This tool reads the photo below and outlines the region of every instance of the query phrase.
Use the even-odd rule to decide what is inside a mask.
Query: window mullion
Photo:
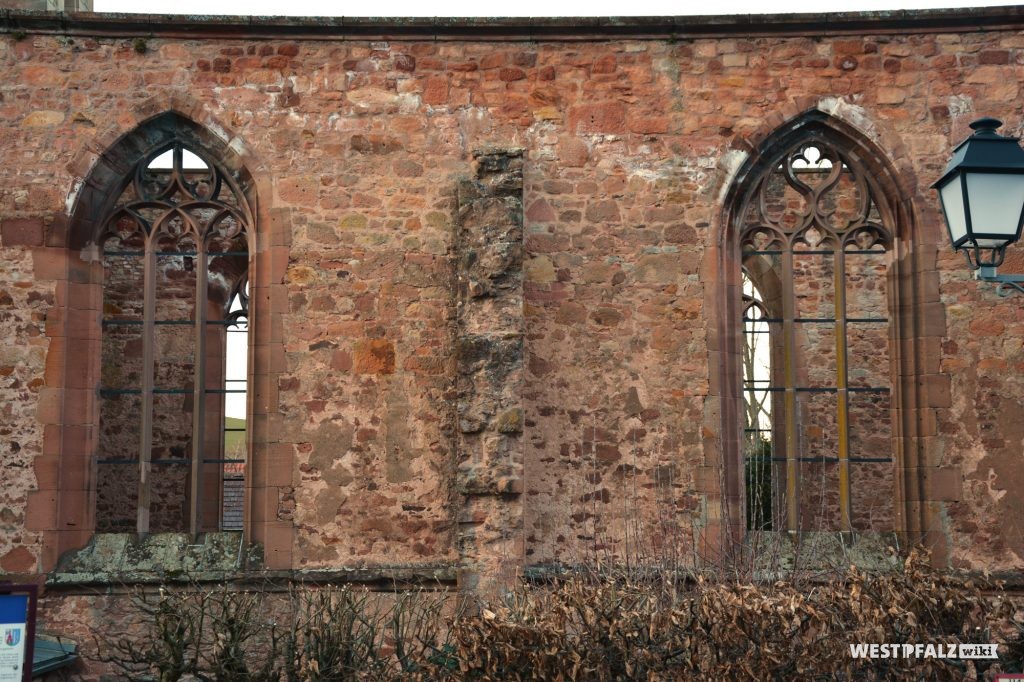
[[[782,252],[781,272],[783,280],[783,352],[786,463],[786,499],[787,531],[794,532],[799,531],[798,478],[799,474],[798,465],[797,411],[796,398],[796,346],[795,329],[796,305],[793,278],[793,244]]]
[[[205,435],[206,399],[206,323],[207,315],[206,304],[208,296],[208,259],[205,239],[197,235],[196,240],[197,262],[195,297],[194,395],[193,406],[193,425],[190,491],[190,532],[193,536],[199,533],[202,516],[202,486],[203,448]]]
[[[836,250],[834,257],[834,299],[836,323],[835,335],[836,353],[837,405],[839,502],[841,527],[844,532],[852,532],[852,521],[849,448],[849,421],[846,302],[845,252],[841,243]]]
[[[140,468],[137,510],[137,532],[141,535],[149,534],[150,527],[151,467],[153,431],[155,316],[156,278],[156,259],[155,252],[157,235],[155,231],[146,238],[144,260],[143,325],[142,343],[143,347],[141,386],[141,418],[139,464]]]

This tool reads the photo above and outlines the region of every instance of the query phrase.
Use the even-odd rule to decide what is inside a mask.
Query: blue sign
[[[24,594],[0,594],[0,682],[20,682],[25,679],[26,669],[26,657],[25,638],[28,618],[29,596]]]
[[[23,623],[27,622],[29,596],[24,594],[0,594],[0,623]]]

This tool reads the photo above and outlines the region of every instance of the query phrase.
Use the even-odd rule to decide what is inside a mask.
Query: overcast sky
[[[95,11],[190,14],[285,15],[312,16],[377,16],[388,17],[413,16],[664,16],[747,13],[829,12],[892,9],[912,9],[957,6],[985,6],[1018,4],[1013,0],[983,0],[970,2],[914,0],[746,0],[717,0],[713,2],[695,2],[691,0],[588,0],[501,0],[486,2],[479,0],[375,0],[371,2],[341,2],[335,0],[171,0],[94,0]]]

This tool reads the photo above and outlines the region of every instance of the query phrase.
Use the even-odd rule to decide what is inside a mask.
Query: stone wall
[[[88,457],[98,435],[89,429],[99,360],[73,351],[98,328],[97,283],[103,279],[71,237],[77,197],[97,184],[105,150],[169,109],[193,121],[252,175],[258,200],[254,279],[254,446],[247,489],[248,529],[275,570],[462,570],[466,586],[514,574],[520,566],[635,556],[692,558],[728,538],[739,474],[725,444],[739,437],[727,378],[738,329],[722,316],[740,271],[726,241],[730,194],[774,132],[813,110],[878,156],[871,168],[890,170],[903,218],[886,279],[906,292],[886,352],[899,355],[904,389],[891,421],[901,467],[861,485],[897,487],[892,510],[877,519],[930,542],[939,562],[968,568],[1017,569],[1024,555],[1024,503],[1017,494],[1024,408],[1024,307],[971,277],[948,247],[934,194],[928,188],[975,117],[998,114],[1013,133],[1024,126],[1018,83],[1024,67],[1024,35],[1013,10],[991,10],[902,25],[859,23],[842,35],[766,21],[754,36],[726,23],[695,22],[706,30],[678,39],[594,32],[588,39],[528,37],[507,27],[503,37],[406,32],[388,39],[347,34],[341,26],[209,24],[188,38],[160,28],[141,41],[119,24],[0,21],[0,336],[0,466],[0,568],[8,574],[37,576],[54,567],[59,553],[87,543],[93,522],[67,510],[87,508],[95,485]]]

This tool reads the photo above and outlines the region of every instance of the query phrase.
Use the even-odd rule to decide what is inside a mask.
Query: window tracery
[[[800,530],[892,530],[894,469],[892,434],[892,386],[888,278],[893,229],[884,216],[891,215],[862,163],[821,134],[812,134],[790,145],[757,181],[739,218],[739,245],[745,282],[742,305],[743,345],[744,462],[748,528]]]

